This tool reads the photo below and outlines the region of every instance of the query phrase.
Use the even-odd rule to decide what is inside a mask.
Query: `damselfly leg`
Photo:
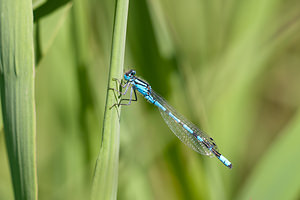
[[[121,98],[118,103],[113,104],[109,109],[110,109],[116,106],[119,107],[121,105],[130,105],[132,101],[137,101],[137,97],[135,89],[133,88],[129,81],[127,81],[123,86],[121,82],[121,81],[117,79],[114,79],[112,80],[117,81],[122,88],[126,88],[124,92],[122,92],[118,90],[113,88],[108,88],[111,89],[117,92],[121,95]],[[126,95],[126,92],[127,94],[129,87],[130,89],[130,95],[129,99],[127,98],[122,98],[122,96]],[[128,103],[120,103],[123,101],[128,101]],[[133,97],[133,93],[134,95],[134,100]]]

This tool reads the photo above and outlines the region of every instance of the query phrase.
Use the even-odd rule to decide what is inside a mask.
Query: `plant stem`
[[[7,1],[0,1],[0,11],[1,15],[0,20],[0,85],[3,121],[7,151],[9,160],[15,199],[20,200],[32,200],[37,199],[36,151],[36,143],[35,139],[36,135],[35,107],[34,94],[34,65],[33,42],[33,25],[32,4],[32,0],[11,0]]]
[[[120,109],[118,108],[109,110],[109,107],[115,103],[114,91],[108,89],[115,87],[112,78],[116,78],[121,79],[122,77],[124,60],[125,48],[126,34],[128,10],[129,0],[116,0],[115,13],[113,36],[110,65],[108,80],[108,86],[103,125],[101,147],[96,164],[92,190],[92,199],[116,199],[117,195],[118,177],[119,146],[119,137],[120,128],[119,119]]]

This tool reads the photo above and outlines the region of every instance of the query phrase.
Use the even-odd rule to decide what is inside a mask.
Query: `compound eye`
[[[131,76],[131,70],[127,72],[124,74],[127,76]]]
[[[127,80],[131,79],[136,73],[136,71],[134,70],[130,70],[124,74],[124,78]]]
[[[136,71],[135,70],[131,70],[131,74],[133,77],[136,73]]]

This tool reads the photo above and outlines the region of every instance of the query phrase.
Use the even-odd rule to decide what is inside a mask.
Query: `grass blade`
[[[300,139],[299,130],[300,132],[300,112],[298,112],[294,119],[286,129],[277,140],[273,144],[270,149],[262,159],[260,163],[256,167],[252,175],[249,179],[247,183],[241,193],[239,199],[296,199],[296,197],[299,193],[300,181],[300,174],[296,172],[300,167],[300,161],[298,158],[300,152],[298,142]]]
[[[96,165],[92,189],[92,199],[116,199],[117,194],[118,178],[119,143],[119,134],[120,128],[118,110],[116,109],[109,110],[108,108],[115,103],[115,97],[112,91],[108,90],[107,94],[104,118],[101,146]],[[108,82],[108,88],[112,88],[115,86],[111,78],[122,78],[125,49],[126,34],[128,10],[129,0],[116,0],[115,14],[114,27],[112,45],[110,67]]]
[[[29,200],[37,199],[36,155],[35,153],[36,149],[35,138],[36,131],[35,126],[35,113],[34,90],[34,70],[33,37],[33,25],[32,4],[32,0],[16,0],[12,1],[0,1],[0,11],[1,15],[0,28],[0,84],[2,108],[5,137],[12,179],[14,191],[15,199]]]
[[[69,1],[68,3],[60,4],[58,8],[53,9],[53,4],[47,3],[40,7],[35,10],[34,9],[35,31],[34,39],[35,45],[35,51],[36,67],[38,67],[40,63],[44,56],[46,56],[49,50],[52,46],[59,32],[63,26],[66,19],[71,9],[73,3]],[[50,11],[47,10],[52,10]]]

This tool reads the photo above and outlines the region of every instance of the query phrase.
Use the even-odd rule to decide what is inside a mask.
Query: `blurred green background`
[[[293,0],[229,0],[225,1],[217,0],[148,0],[130,2],[129,11],[125,63],[124,70],[135,69],[138,75],[148,81],[154,90],[163,96],[172,106],[215,139],[221,153],[233,163],[233,169],[229,170],[215,158],[209,158],[198,154],[179,141],[167,127],[156,108],[148,103],[139,95],[139,101],[130,106],[122,108],[118,199],[264,199],[300,199],[300,146],[300,108],[300,2]],[[95,165],[100,146],[102,125],[107,87],[115,1],[106,0],[89,0],[57,1],[34,0],[36,73],[37,158],[39,198],[44,200],[63,199],[88,199]],[[13,199],[13,194],[1,122],[0,131],[0,200]]]

